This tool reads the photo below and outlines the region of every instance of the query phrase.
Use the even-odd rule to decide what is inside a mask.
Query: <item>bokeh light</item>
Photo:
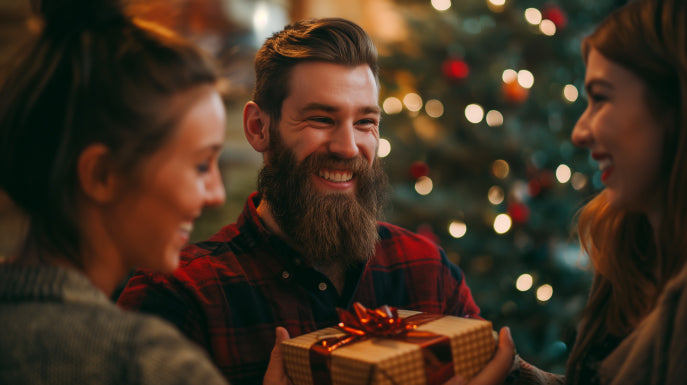
[[[394,97],[389,97],[384,100],[382,107],[385,113],[389,115],[397,114],[401,112],[403,108],[403,104],[402,103],[398,98]]]
[[[455,238],[461,238],[466,234],[467,228],[466,223],[462,221],[456,220],[452,221],[449,225],[449,229],[448,230],[450,235]]]
[[[465,113],[466,119],[470,122],[475,124],[481,122],[484,116],[484,110],[480,105],[476,104],[469,104],[465,109]]]
[[[495,232],[499,234],[504,234],[510,230],[512,223],[510,216],[506,214],[498,214],[494,220],[493,227]]]
[[[390,142],[386,139],[385,138],[381,138],[379,142],[378,152],[377,153],[380,158],[383,158],[389,155],[391,151],[391,146]]]
[[[567,183],[570,179],[572,175],[572,171],[571,171],[570,167],[564,164],[560,164],[556,169],[555,174],[557,179],[559,183]]]
[[[503,189],[499,186],[492,186],[488,191],[488,199],[491,204],[496,205],[497,205],[503,202],[505,198],[505,194]]]
[[[487,112],[486,117],[486,122],[488,126],[493,127],[499,126],[503,125],[504,120],[503,116],[499,111],[495,110],[491,110]]]
[[[533,284],[533,279],[532,275],[528,274],[522,274],[517,278],[516,283],[516,289],[520,291],[524,292],[532,288]]]
[[[444,106],[442,102],[436,99],[431,99],[426,102],[425,107],[425,112],[426,112],[428,116],[435,118],[441,117],[443,115],[444,111]]]
[[[422,177],[418,178],[415,184],[415,189],[418,194],[423,195],[428,195],[433,189],[433,183],[431,179],[429,177],[425,176],[420,176]]]
[[[409,93],[404,96],[403,100],[403,104],[405,105],[408,110],[415,112],[419,111],[422,107],[423,102],[421,97],[418,94],[414,93]]]

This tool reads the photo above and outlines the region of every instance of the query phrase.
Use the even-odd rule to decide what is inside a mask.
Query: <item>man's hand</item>
[[[467,383],[459,374],[448,381],[443,385],[499,385],[503,384],[512,366],[515,355],[515,346],[508,327],[504,327],[500,329],[497,349],[491,361],[475,376]]]
[[[263,380],[263,385],[292,385],[285,372],[281,347],[281,342],[290,338],[288,331],[282,327],[276,327],[276,335],[275,344],[271,353],[269,364]]]

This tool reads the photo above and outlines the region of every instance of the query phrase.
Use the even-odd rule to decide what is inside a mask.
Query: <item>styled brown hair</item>
[[[280,118],[282,104],[288,95],[290,71],[298,63],[309,61],[319,61],[352,66],[368,64],[376,80],[378,76],[377,49],[368,34],[357,24],[341,18],[323,18],[302,21],[289,25],[266,40],[257,53],[254,64],[256,79],[256,84],[252,98],[256,104],[278,122]]]
[[[685,117],[687,105],[687,4],[684,0],[640,0],[631,2],[609,15],[581,45],[585,62],[591,49],[595,49],[609,60],[629,70],[642,80],[647,91],[644,97],[649,110],[666,128],[660,178],[661,183],[662,219],[658,229],[653,229],[645,214],[610,208],[605,191],[599,194],[581,209],[578,218],[578,233],[583,250],[589,255],[595,270],[595,277],[588,303],[582,315],[582,327],[586,332],[580,335],[571,353],[566,373],[567,383],[579,383],[580,363],[591,347],[609,337],[624,338],[652,310],[663,287],[684,265],[687,258],[687,161],[687,121]]]
[[[91,144],[101,143],[108,147],[113,162],[124,172],[134,173],[139,162],[158,148],[171,136],[178,120],[184,111],[169,107],[173,97],[197,86],[214,84],[218,77],[209,59],[188,42],[162,28],[126,17],[122,6],[116,0],[54,0],[32,2],[35,11],[42,20],[42,29],[5,74],[0,90],[0,186],[29,217],[29,226],[25,247],[67,257],[79,264],[79,236],[77,228],[77,161],[82,151]]]

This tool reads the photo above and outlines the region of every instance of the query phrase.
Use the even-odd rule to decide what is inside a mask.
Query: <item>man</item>
[[[267,40],[255,59],[256,85],[252,101],[246,104],[243,115],[245,135],[254,149],[264,154],[264,166],[258,178],[258,192],[250,196],[240,217],[207,240],[185,248],[180,267],[171,277],[142,271],[132,278],[118,301],[124,307],[157,314],[176,324],[186,335],[208,350],[221,371],[234,384],[261,382],[270,358],[276,326],[284,326],[292,337],[337,324],[336,307],[349,308],[356,301],[371,309],[385,304],[405,309],[477,318],[479,312],[459,268],[448,261],[443,251],[426,239],[401,228],[377,221],[386,191],[386,179],[376,155],[379,141],[380,109],[378,105],[377,54],[372,41],[360,27],[343,19],[323,19],[295,23]]]

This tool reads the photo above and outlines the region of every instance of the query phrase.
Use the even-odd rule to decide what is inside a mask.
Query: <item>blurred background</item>
[[[229,91],[225,101],[228,113],[227,138],[220,162],[228,195],[224,207],[206,211],[194,228],[193,241],[202,240],[237,218],[249,193],[254,190],[262,158],[244,140],[240,114],[254,83],[252,65],[253,55],[264,39],[293,20],[311,17],[340,16],[357,22],[370,33],[380,52],[381,105],[384,111],[381,129],[380,157],[392,183],[392,195],[384,219],[425,235],[445,249],[450,259],[463,269],[483,316],[499,327],[510,325],[520,356],[542,368],[562,374],[579,312],[586,300],[591,274],[573,233],[575,211],[602,187],[597,167],[585,151],[573,147],[568,136],[586,104],[583,87],[584,66],[580,56],[580,42],[607,13],[625,2],[621,0],[276,0],[134,0],[129,8],[133,14],[160,22],[195,41],[219,59]],[[0,0],[0,63],[6,63],[32,28],[28,0]],[[26,222],[0,190],[0,257],[11,255],[21,238]]]

